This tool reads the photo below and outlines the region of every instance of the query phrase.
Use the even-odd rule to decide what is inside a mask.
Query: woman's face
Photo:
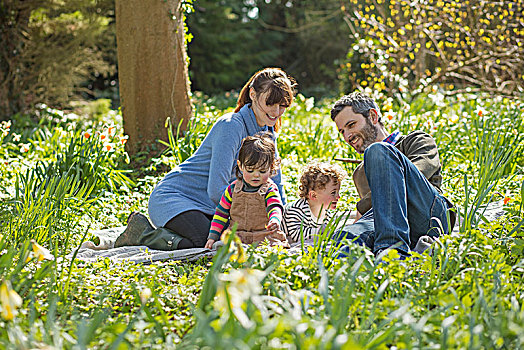
[[[261,94],[257,96],[255,91],[251,88],[250,93],[251,100],[253,101],[252,106],[253,111],[255,115],[258,126],[264,126],[273,127],[285,111],[288,105],[281,104],[267,105],[266,101],[269,91]]]

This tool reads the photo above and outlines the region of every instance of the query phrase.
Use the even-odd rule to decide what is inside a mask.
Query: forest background
[[[200,0],[181,2],[187,16],[187,34],[191,89],[210,95],[240,88],[247,77],[262,67],[280,66],[297,79],[302,95],[318,98],[337,96],[361,86],[369,86],[393,94],[401,88],[416,92],[440,83],[448,90],[465,87],[507,95],[522,93],[524,82],[522,5],[521,1],[418,1],[412,2],[389,0],[364,1],[312,0]],[[115,14],[115,2],[111,0],[32,0],[23,2],[3,0],[0,7],[0,69],[0,118],[4,119],[16,113],[25,111],[40,102],[53,107],[71,107],[75,102],[101,98],[110,98],[113,109],[119,105]]]

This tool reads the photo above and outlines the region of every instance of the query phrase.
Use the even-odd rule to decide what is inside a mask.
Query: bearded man
[[[389,134],[382,123],[380,110],[372,98],[362,93],[356,92],[338,99],[331,110],[331,117],[345,141],[359,153],[364,155],[364,161],[355,168],[353,177],[360,199],[357,203],[357,220],[352,224],[345,226],[339,233],[339,239],[347,238],[370,248],[376,256],[386,249],[392,247],[398,251],[402,258],[408,256],[422,236],[435,238],[452,230],[455,219],[455,211],[449,211],[450,220],[448,225],[447,213],[453,206],[442,194],[441,186],[442,180],[438,149],[434,139],[424,131],[414,131],[404,136],[398,131]]]

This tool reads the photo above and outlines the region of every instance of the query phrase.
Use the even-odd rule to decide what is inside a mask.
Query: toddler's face
[[[329,209],[335,209],[338,201],[340,197],[339,193],[340,189],[340,183],[335,184],[331,179],[326,185],[325,188],[320,188],[313,191],[316,193],[316,198],[312,199],[314,201],[318,204],[322,206],[322,208]]]
[[[250,167],[244,167],[242,164],[238,163],[239,168],[241,171],[243,176],[243,180],[250,185],[254,187],[260,186],[266,183],[270,177],[270,168]]]

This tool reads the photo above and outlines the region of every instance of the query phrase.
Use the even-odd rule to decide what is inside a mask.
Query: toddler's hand
[[[277,221],[271,220],[273,221],[268,221],[270,222],[266,225],[266,229],[272,233],[276,233],[278,231],[279,227],[279,225]]]
[[[212,249],[213,243],[214,245],[215,240],[211,239],[208,239],[206,243],[204,248],[211,249]]]

